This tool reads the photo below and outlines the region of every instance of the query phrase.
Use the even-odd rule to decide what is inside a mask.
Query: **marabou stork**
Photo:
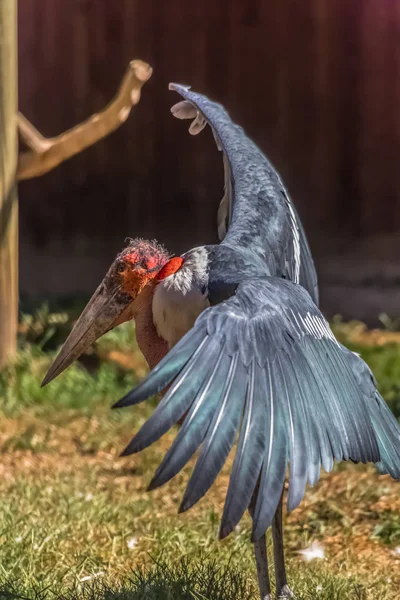
[[[142,382],[114,406],[121,407],[136,404],[164,390],[164,395],[150,419],[144,424],[122,454],[133,454],[152,444],[172,426],[183,420],[180,430],[150,484],[152,490],[175,476],[200,446],[199,454],[179,510],[186,511],[205,494],[219,473],[237,437],[237,446],[220,528],[221,539],[229,534],[248,508],[254,521],[252,530],[261,598],[271,599],[266,550],[266,530],[272,525],[277,597],[293,597],[285,573],[282,528],[282,497],[286,473],[289,464],[287,509],[291,511],[302,501],[307,481],[312,487],[319,479],[321,466],[329,473],[335,461],[373,462],[381,473],[400,479],[400,426],[376,389],[374,377],[362,359],[338,343],[318,307],[317,277],[302,225],[279,175],[260,150],[231,119],[222,106],[180,84],[169,85],[184,98],[170,110],[179,119],[194,119],[189,131],[196,135],[208,124],[223,155],[225,192],[218,211],[219,245],[200,246],[173,258],[156,241],[133,240],[117,257],[78,320],[42,384],[47,383],[72,363],[88,346],[106,332],[124,321],[135,319],[138,344],[152,370]]]

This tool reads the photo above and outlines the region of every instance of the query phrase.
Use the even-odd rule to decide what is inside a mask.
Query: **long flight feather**
[[[285,478],[288,454],[288,437],[286,423],[281,413],[280,402],[276,387],[276,383],[272,378],[272,371],[269,359],[265,365],[266,387],[265,405],[267,418],[266,449],[261,471],[261,476],[256,497],[255,509],[253,515],[252,542],[258,541],[271,524],[282,494]]]
[[[211,370],[213,362],[221,345],[213,340],[207,347],[207,352],[202,352],[203,345],[200,345],[181,372],[173,382],[168,390],[149,419],[145,423],[123,452],[122,456],[139,452],[157,440],[186,413]]]
[[[242,414],[246,388],[246,371],[237,354],[232,358],[225,389],[216,412],[210,425],[196,464],[186,490],[179,512],[186,511],[202,497],[211,486],[222,467],[232,447],[239,427]]]
[[[266,444],[266,433],[267,429],[265,405],[265,379],[261,370],[254,360],[250,364],[249,371],[245,411],[229,485],[220,530],[220,538],[226,537],[238,522],[249,504],[259,476]]]
[[[183,338],[172,349],[158,364],[138,386],[112,406],[115,408],[120,408],[140,403],[149,397],[163,390],[178,374],[187,362],[192,354],[198,349],[199,345],[203,348],[209,341],[209,337],[205,335],[203,330],[198,331],[194,330],[190,335]]]
[[[229,358],[224,353],[224,349],[222,348],[209,377],[205,380],[190,409],[178,434],[163,460],[148,488],[151,490],[164,484],[177,474],[191,457],[203,440],[219,400],[229,366]]]

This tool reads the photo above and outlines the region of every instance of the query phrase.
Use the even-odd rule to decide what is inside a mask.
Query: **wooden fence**
[[[118,132],[39,180],[23,183],[20,187],[21,237],[21,288],[24,293],[42,294],[92,290],[126,236],[144,235],[158,238],[176,251],[213,239],[215,212],[222,190],[222,170],[209,133],[193,139],[186,134],[186,125],[171,118],[169,108],[177,99],[167,88],[169,80],[186,83],[222,102],[277,165],[300,211],[317,257],[322,257],[353,241],[380,234],[396,236],[400,228],[400,2],[393,0],[205,0],[198,2],[179,0],[19,0],[19,90],[21,111],[46,135],[55,135],[99,109],[113,94],[127,62],[137,56],[154,66],[154,73],[133,116]]]

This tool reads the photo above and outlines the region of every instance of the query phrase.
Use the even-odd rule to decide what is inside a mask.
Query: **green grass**
[[[171,431],[152,447],[133,457],[118,458],[121,451],[155,407],[154,400],[126,410],[111,411],[109,407],[136,383],[144,368],[137,352],[133,329],[128,325],[106,335],[84,359],[43,389],[39,386],[57,346],[70,327],[69,317],[63,313],[56,315],[45,311],[23,321],[20,353],[16,361],[0,373],[1,422],[0,428],[0,600],[8,598],[84,600],[162,600],[210,600],[257,599],[257,589],[248,515],[225,541],[218,542],[218,528],[228,481],[229,463],[208,495],[186,514],[177,513],[191,465],[167,485],[149,494],[146,489],[175,433]],[[285,540],[290,580],[299,600],[385,600],[397,597],[400,561],[392,550],[399,544],[399,487],[387,477],[378,477],[370,466],[338,465],[332,475],[324,477],[314,489],[308,491],[302,506],[285,519]],[[361,348],[382,386],[382,391],[395,408],[398,400],[399,351],[397,345],[378,348]],[[326,548],[326,560],[305,563],[297,552],[318,539]]]
[[[103,577],[97,577],[89,582],[77,583],[66,591],[60,591],[57,596],[59,600],[209,600],[253,600],[258,596],[254,583],[245,579],[241,570],[228,566],[220,566],[216,560],[206,556],[195,560],[183,559],[176,564],[154,561],[152,565],[136,569],[122,582],[111,582]],[[353,581],[330,576],[315,569],[309,571],[306,578],[297,579],[298,587],[306,586],[307,590],[297,595],[298,600],[338,600],[342,598],[365,599],[366,597],[363,587]],[[49,596],[49,590],[37,587],[26,591],[11,581],[4,580],[0,585],[0,600],[19,598],[26,598],[38,600],[46,600]]]
[[[379,520],[379,524],[375,528],[374,533],[375,537],[381,540],[387,544],[400,544],[400,514],[394,514],[391,512],[381,514]]]

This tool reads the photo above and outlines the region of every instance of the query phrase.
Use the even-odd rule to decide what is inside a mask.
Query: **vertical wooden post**
[[[18,314],[18,214],[16,176],[17,158],[17,42],[17,0],[0,0],[0,368],[16,353],[17,322]]]

